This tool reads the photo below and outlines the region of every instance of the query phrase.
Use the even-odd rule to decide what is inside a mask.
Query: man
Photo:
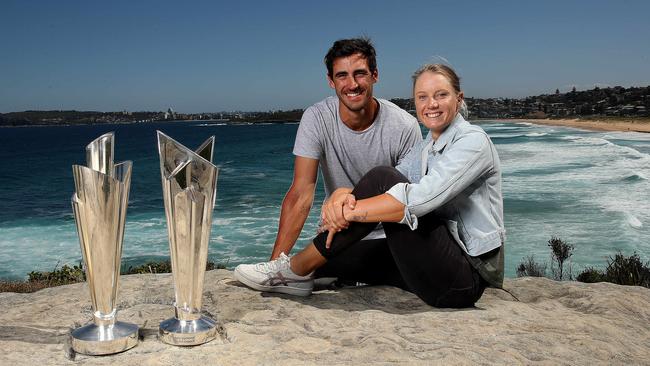
[[[339,187],[353,187],[364,174],[376,166],[395,166],[414,144],[423,139],[416,119],[389,101],[373,98],[373,85],[379,80],[374,47],[367,38],[337,40],[325,56],[328,83],[335,91],[337,97],[329,97],[304,111],[298,130],[293,151],[295,156],[293,182],[282,203],[278,232],[270,260],[278,259],[282,253],[289,254],[301,232],[313,202],[319,166],[324,180],[326,198]],[[316,276],[345,277],[356,265],[352,263],[336,263],[332,260]],[[364,239],[364,246],[356,246],[362,250],[386,237],[379,227]],[[239,266],[234,275],[239,279],[246,267]],[[358,258],[361,262],[370,258]]]

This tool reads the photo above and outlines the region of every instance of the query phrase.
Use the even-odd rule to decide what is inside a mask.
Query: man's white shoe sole
[[[252,280],[247,278],[244,273],[240,272],[236,267],[234,271],[234,276],[236,280],[253,289],[264,292],[271,292],[282,293],[297,296],[305,297],[311,295],[313,289],[308,289],[290,286],[291,285],[279,285],[273,286],[261,285]]]

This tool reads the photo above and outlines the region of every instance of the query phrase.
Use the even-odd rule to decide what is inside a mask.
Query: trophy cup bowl
[[[159,336],[162,341],[169,344],[183,346],[199,345],[213,340],[217,334],[217,328],[215,320],[201,314],[203,284],[207,261],[208,246],[212,222],[212,213],[215,203],[218,168],[211,163],[214,144],[214,135],[205,141],[196,151],[192,151],[158,130],[157,134],[163,195],[166,216],[175,294],[175,316],[160,323]]]
[[[86,147],[87,166],[73,165],[73,175],[75,183],[75,192],[72,197],[72,205],[84,263],[86,276],[91,298],[93,313],[93,323],[76,329],[71,332],[71,346],[77,352],[90,355],[103,355],[121,352],[134,347],[138,341],[138,325],[116,321],[118,282],[119,282],[122,246],[132,167],[132,161],[113,164],[113,132],[102,135]]]

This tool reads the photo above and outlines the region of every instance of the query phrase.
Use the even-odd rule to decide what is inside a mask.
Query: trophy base
[[[71,343],[72,347],[75,352],[89,355],[104,355],[117,353],[125,351],[137,345],[138,341],[138,326],[134,324],[117,321],[115,324],[107,326],[99,326],[93,323],[79,328],[71,332]]]
[[[166,320],[160,323],[159,332],[159,339],[168,344],[180,346],[192,346],[206,343],[216,338],[217,334],[217,325],[215,320],[202,315],[200,319],[189,321],[183,321],[174,317]]]

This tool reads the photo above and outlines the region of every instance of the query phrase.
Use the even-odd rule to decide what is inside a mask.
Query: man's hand
[[[338,196],[339,200],[340,206],[333,206],[340,210],[341,220],[347,224],[350,222],[368,222],[372,223],[381,222],[400,222],[404,216],[405,205],[389,194],[386,193],[357,201],[353,195],[348,193],[346,197]],[[326,242],[326,248],[328,248],[335,234],[341,230],[348,227],[335,226],[332,224],[334,230],[330,230]]]
[[[321,231],[329,230],[326,242],[326,248],[329,248],[334,235],[349,226],[349,222],[345,218],[343,214],[343,208],[354,209],[356,202],[355,196],[351,194],[352,189],[348,188],[338,188],[324,203],[321,212],[321,218],[322,222]]]

